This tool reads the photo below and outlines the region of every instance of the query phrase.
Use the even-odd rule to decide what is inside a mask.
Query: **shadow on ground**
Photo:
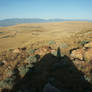
[[[8,92],[43,92],[43,89],[47,83],[49,83],[55,87],[61,91],[59,92],[92,92],[92,85],[85,80],[84,78],[84,74],[80,71],[77,69],[68,56],[63,56],[62,58],[61,54],[60,49],[59,47],[57,51],[57,56],[52,55],[51,53],[47,54],[44,56],[43,57],[40,61],[37,61],[37,63],[35,63],[33,68],[30,69],[24,77],[25,78],[20,79],[13,87],[11,91]],[[5,89],[1,92],[7,92],[9,91],[5,91]],[[44,92],[46,92],[45,90]]]

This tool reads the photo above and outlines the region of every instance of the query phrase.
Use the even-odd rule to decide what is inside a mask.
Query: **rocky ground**
[[[92,92],[92,23],[80,22],[67,22],[63,23],[52,23],[32,24],[23,24],[4,28],[0,28],[1,35],[0,42],[0,92]]]
[[[66,48],[65,49],[68,47],[64,44],[63,46],[56,48],[53,47],[53,44],[57,44],[54,42],[52,42],[50,46],[41,46],[43,47],[33,49],[24,47],[25,48],[21,48],[11,49],[7,51],[3,51],[0,55],[0,91],[3,92],[92,92],[92,44],[91,40],[90,42],[84,41],[86,42],[82,42],[82,46],[75,48],[70,49],[68,55],[61,53],[62,52],[62,48]]]

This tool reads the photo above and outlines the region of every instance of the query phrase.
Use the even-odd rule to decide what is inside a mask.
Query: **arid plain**
[[[8,49],[12,48],[16,48],[29,45],[32,44],[38,43],[38,45],[41,45],[45,43],[49,43],[47,42],[51,40],[60,41],[66,41],[67,39],[68,43],[70,43],[74,40],[76,40],[79,38],[76,38],[76,34],[79,33],[83,33],[84,35],[84,31],[86,32],[87,30],[87,33],[89,29],[90,32],[92,28],[92,23],[90,22],[80,22],[76,21],[78,22],[68,22],[52,23],[46,23],[30,24],[21,24],[13,26],[5,27],[0,27],[0,50]],[[71,39],[73,35],[74,39]],[[91,33],[91,32],[89,33],[90,35]]]

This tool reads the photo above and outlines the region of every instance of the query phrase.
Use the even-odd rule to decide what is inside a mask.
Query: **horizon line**
[[[86,19],[82,18],[84,19],[80,18],[62,18],[64,17],[58,18],[41,18],[33,17],[35,18],[31,17],[25,18],[26,17],[22,18],[18,17],[12,18],[13,17],[9,18],[0,19],[1,20],[14,19],[42,19],[46,20],[55,19],[63,19],[76,20],[92,20],[92,19],[87,19],[85,18]]]

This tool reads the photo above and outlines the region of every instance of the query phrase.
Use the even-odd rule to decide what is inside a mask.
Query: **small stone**
[[[16,48],[18,49],[14,49],[13,52],[14,53],[21,53],[21,52],[20,48]]]

